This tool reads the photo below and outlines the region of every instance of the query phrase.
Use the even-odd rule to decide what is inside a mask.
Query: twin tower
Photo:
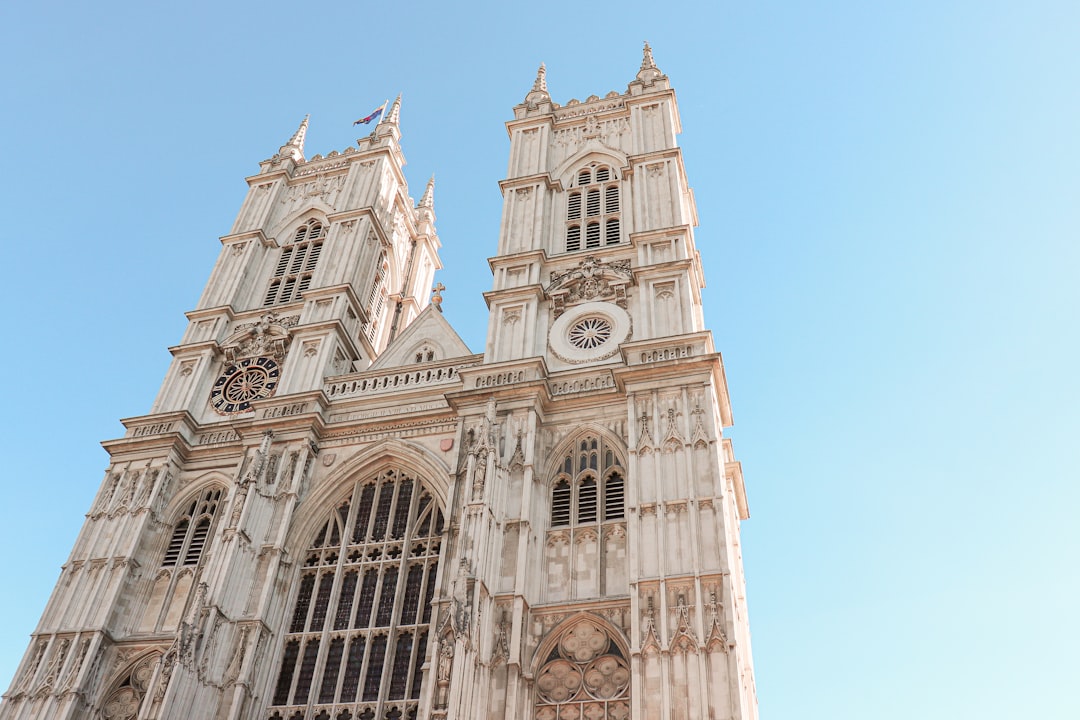
[[[625,91],[559,105],[548,95],[544,66],[510,122],[509,176],[502,181],[503,211],[483,353],[470,352],[440,312],[433,182],[415,202],[403,178],[398,101],[354,148],[305,158],[306,124],[248,180],[248,193],[184,335],[149,415],[124,420],[125,436],[106,443],[110,467],[0,710],[0,719],[207,720],[752,720],[757,714],[739,530],[748,512],[740,466],[721,430],[732,422],[723,367],[703,320],[695,205],[676,140],[681,127],[674,93],[646,45],[640,70]]]

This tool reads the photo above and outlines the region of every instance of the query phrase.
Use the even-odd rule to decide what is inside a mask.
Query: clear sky
[[[123,434],[118,419],[147,413],[185,325],[246,190],[245,182],[310,113],[307,155],[343,150],[361,135],[350,124],[399,92],[406,172],[416,198],[433,172],[447,316],[474,350],[483,348],[488,255],[495,251],[508,143],[503,125],[546,61],[550,93],[558,103],[627,88],[647,39],[678,94],[686,165],[701,220],[696,235],[707,273],[706,318],[725,360],[736,424],[729,432],[744,468],[752,516],[743,526],[753,646],[762,718],[839,719],[1080,718],[1078,482],[1080,306],[1080,4],[1073,2],[905,2],[513,3],[47,2],[0,4],[0,129],[5,297],[0,452],[6,501],[0,507],[0,686],[7,687],[103,475],[108,458],[98,443]]]

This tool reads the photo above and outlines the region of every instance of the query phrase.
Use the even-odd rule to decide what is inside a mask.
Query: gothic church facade
[[[757,712],[738,527],[749,516],[741,471],[722,429],[732,423],[723,367],[702,317],[702,266],[695,245],[696,209],[676,140],[681,127],[674,93],[646,46],[641,68],[626,90],[561,106],[548,95],[544,68],[509,122],[510,158],[491,290],[484,352],[472,353],[442,316],[433,274],[440,267],[432,182],[415,203],[404,181],[397,100],[371,134],[343,152],[305,158],[306,123],[256,174],[207,284],[149,414],[124,420],[125,436],[105,443],[111,465],[0,710],[0,719],[188,720],[572,720],[753,720]]]

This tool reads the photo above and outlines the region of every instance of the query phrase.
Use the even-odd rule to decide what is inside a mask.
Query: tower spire
[[[530,104],[544,102],[550,102],[550,96],[548,92],[546,81],[546,65],[542,62],[538,68],[537,75],[531,90],[525,98],[525,102]]]
[[[309,123],[309,115],[306,115],[297,130],[287,142],[279,150],[279,154],[285,156],[292,158],[295,162],[300,162],[304,161],[304,143]]]

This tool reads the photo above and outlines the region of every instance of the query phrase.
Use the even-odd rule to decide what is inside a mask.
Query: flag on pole
[[[385,103],[367,116],[358,120],[353,123],[354,126],[360,124],[368,124],[380,116],[385,109],[386,103]]]

